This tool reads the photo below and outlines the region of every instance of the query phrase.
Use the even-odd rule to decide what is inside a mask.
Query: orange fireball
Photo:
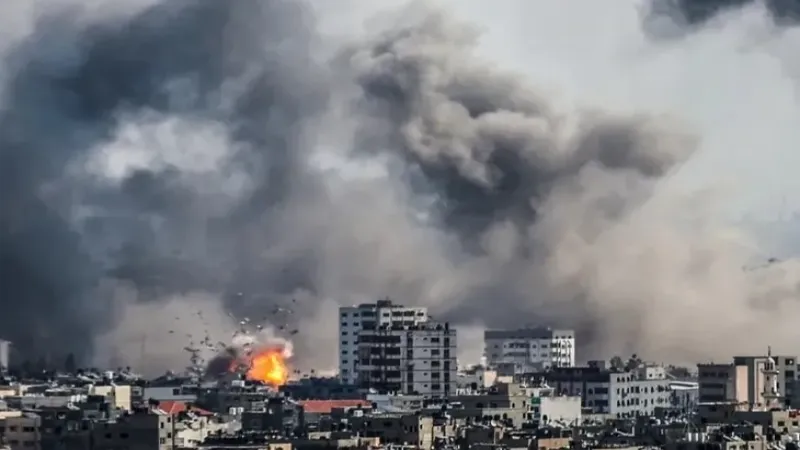
[[[246,377],[251,380],[257,380],[273,386],[281,386],[288,380],[289,372],[282,350],[273,348],[255,351],[250,357],[249,367],[246,373]]]

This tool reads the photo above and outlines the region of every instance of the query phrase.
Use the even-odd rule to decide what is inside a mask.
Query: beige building
[[[797,356],[779,356],[771,355],[769,356],[735,356],[733,363],[737,366],[743,366],[747,368],[748,378],[748,400],[754,408],[762,407],[769,402],[763,398],[764,385],[765,381],[764,376],[764,369],[770,356],[774,362],[777,379],[777,389],[781,404],[788,405],[793,395],[793,389],[797,375]]]
[[[721,403],[728,402],[743,405],[752,410],[767,408],[770,401],[764,397],[765,385],[768,381],[765,372],[770,356],[737,356],[728,364],[698,364],[698,379],[699,387],[698,398],[700,403]],[[793,356],[771,356],[774,362],[775,382],[779,403],[789,405],[794,395],[793,388],[796,380],[797,372],[797,358]]]
[[[123,385],[97,385],[89,388],[87,392],[91,395],[101,395],[110,399],[111,403],[115,408],[130,411],[132,403],[132,393],[131,386]]]
[[[699,403],[748,403],[748,376],[747,367],[743,366],[739,366],[732,364],[698,364],[698,399]]]

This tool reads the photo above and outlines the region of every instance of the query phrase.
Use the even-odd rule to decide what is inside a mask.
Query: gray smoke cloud
[[[316,11],[299,1],[210,2],[195,0],[148,0],[89,10],[74,7],[74,2],[40,2],[38,9],[16,14],[28,18],[2,51],[0,126],[0,235],[1,331],[25,355],[59,355],[76,351],[84,362],[130,364],[150,372],[172,367],[187,341],[230,341],[242,318],[266,324],[270,333],[292,341],[297,368],[335,366],[337,306],[390,296],[399,302],[429,306],[436,317],[462,326],[465,343],[484,327],[513,327],[529,324],[575,327],[583,358],[635,352],[657,359],[682,361],[744,352],[798,335],[789,318],[800,309],[796,300],[800,270],[792,262],[752,272],[741,270],[759,251],[745,236],[728,227],[715,192],[686,193],[675,180],[697,153],[704,131],[651,107],[646,113],[566,105],[532,79],[501,68],[481,54],[479,32],[444,11],[417,3],[390,13],[386,25],[363,35],[335,36],[323,32],[331,11]],[[463,346],[464,356],[475,359],[480,345]],[[762,338],[741,330],[762,329]]]
[[[714,0],[710,1],[700,0],[668,0],[660,2],[651,2],[651,6],[656,13],[666,13],[673,12],[678,13],[680,18],[691,25],[697,25],[713,19],[720,14],[724,14],[744,8],[752,7],[760,4],[778,24],[786,24],[795,23],[800,17],[800,4],[795,0]]]

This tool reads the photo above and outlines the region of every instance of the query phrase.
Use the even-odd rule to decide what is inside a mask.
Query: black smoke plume
[[[528,323],[577,328],[582,354],[596,356],[633,351],[656,358],[681,359],[729,353],[753,339],[740,331],[796,309],[796,269],[788,265],[754,274],[741,270],[753,253],[719,223],[712,204],[672,193],[663,184],[693,156],[698,140],[682,123],[662,116],[563,110],[532,81],[493,66],[475,53],[477,34],[444,13],[417,5],[400,11],[389,29],[340,45],[317,34],[314,14],[302,1],[239,1],[168,0],[114,15],[46,7],[28,32],[4,49],[0,117],[0,263],[3,309],[0,330],[24,355],[77,352],[83,362],[124,362],[153,371],[173,365],[186,340],[216,353],[211,341],[227,341],[240,322],[264,323],[270,332],[293,341],[298,364],[335,365],[336,306],[389,296],[401,303],[428,305],[436,317],[466,326],[517,327]],[[695,342],[721,310],[728,321],[709,341]],[[796,327],[782,321],[768,329],[771,338],[792,336]]]

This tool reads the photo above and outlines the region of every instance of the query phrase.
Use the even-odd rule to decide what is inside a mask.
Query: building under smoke
[[[10,362],[11,342],[0,339],[0,372],[4,372],[8,371]]]
[[[389,298],[372,303],[367,303],[354,306],[344,306],[339,308],[339,377],[344,383],[356,384],[360,373],[359,362],[362,359],[359,352],[362,332],[371,332],[380,328],[410,327],[428,321],[430,317],[426,307],[411,307],[393,303]]]
[[[575,365],[575,355],[576,343],[574,330],[543,328],[527,328],[512,330],[485,330],[484,335],[485,354],[487,365],[494,368],[502,366],[511,367],[517,372],[523,373],[544,370],[554,367],[571,367]]]

